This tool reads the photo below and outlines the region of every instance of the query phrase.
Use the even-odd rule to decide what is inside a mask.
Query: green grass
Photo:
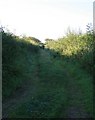
[[[3,37],[2,45],[3,43],[3,48],[2,52],[3,56],[2,57],[3,63],[2,68],[3,66],[3,100],[7,99],[6,98],[11,96],[14,92],[14,91],[20,87],[22,87],[22,83],[23,84],[27,81],[29,80],[32,75],[32,73],[34,69],[34,59],[35,55],[33,54],[36,54],[38,50],[38,47],[35,46],[24,40],[18,39],[15,38],[15,36],[11,36],[13,35],[3,33],[2,39]],[[31,67],[30,65],[31,62]],[[32,53],[32,57],[31,55]],[[29,68],[30,66],[30,70]]]
[[[17,118],[21,117],[24,118],[39,117],[43,118],[47,117],[49,118],[56,117],[60,117],[60,114],[64,115],[62,116],[64,117],[66,113],[66,109],[70,106],[72,105],[77,106],[81,106],[81,103],[83,107],[88,114],[92,114],[93,109],[92,104],[93,106],[92,99],[92,84],[90,75],[86,75],[88,74],[83,70],[81,69],[80,65],[76,63],[72,64],[72,62],[69,62],[69,63],[63,59],[57,60],[59,59],[54,59],[53,57],[48,54],[50,53],[43,51],[45,50],[41,50],[40,54],[37,57],[36,62],[38,63],[35,70],[37,70],[38,68],[39,73],[37,73],[38,77],[38,79],[34,84],[35,90],[32,96],[28,97],[26,101],[23,103],[19,105],[13,110],[9,112],[9,117]],[[70,97],[72,93],[70,92],[72,87],[79,89],[78,94],[79,95],[75,95],[74,99],[72,101]],[[73,94],[77,94],[75,90]],[[68,86],[69,83],[72,86]]]
[[[40,71],[39,69],[39,65],[37,69],[39,70],[38,76],[38,80],[36,81],[35,82],[35,91],[33,95],[24,103],[18,106],[15,110],[10,112],[9,115],[9,117],[42,117],[57,117],[61,106],[63,105],[63,107],[65,106],[66,102],[66,98],[67,98],[65,93],[64,85],[66,81],[65,82],[64,75],[65,77],[64,69],[60,67],[60,62],[56,61],[53,64],[51,61],[51,57],[47,56],[47,52],[43,51],[41,51],[41,54],[38,59],[37,59],[40,66]],[[56,67],[55,65],[56,63]],[[37,72],[36,70],[35,72]],[[60,73],[61,71],[61,75]]]
[[[93,110],[93,102],[92,104],[93,98],[93,90],[92,79],[91,75],[86,72],[77,61],[77,60],[72,59],[72,57],[63,56],[65,57],[60,56],[54,57],[55,52],[50,50],[42,49],[37,46],[35,46],[31,44],[25,40],[17,39],[15,37],[8,35],[5,34],[3,37],[3,99],[7,99],[14,94],[16,94],[16,91],[20,88],[26,93],[25,98],[24,96],[22,100],[20,96],[19,95],[16,99],[15,107],[11,108],[12,103],[6,110],[9,118],[29,118],[34,117],[43,118],[47,117],[50,118],[54,117],[54,118],[62,116],[63,117],[67,114],[66,112],[70,105],[71,106],[78,106],[78,107],[82,106],[81,110],[82,109],[84,109],[87,113],[88,114],[92,114]],[[75,96],[72,98],[73,94]]]
[[[70,91],[71,87],[74,87],[75,85],[75,91],[77,87],[77,91],[74,92],[79,94],[77,96],[76,94],[72,102],[72,106],[74,104],[76,106],[81,106],[82,103],[83,105],[83,106],[87,113],[93,115],[93,79],[91,75],[87,73],[88,72],[84,70],[80,67],[82,66],[76,62],[75,64],[75,62],[67,63],[65,60],[64,65],[65,67],[66,65],[65,69],[66,67],[66,71],[68,71],[68,76],[69,80],[68,83],[72,84],[70,88],[69,89]],[[70,102],[72,101],[69,101],[68,103],[68,107],[71,103]],[[69,93],[71,92],[69,92],[67,93],[68,96],[68,98],[70,94],[68,94]],[[71,79],[71,83],[70,81]]]

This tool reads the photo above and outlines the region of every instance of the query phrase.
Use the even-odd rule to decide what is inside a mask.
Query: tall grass
[[[31,54],[35,54],[39,51],[39,47],[32,44],[28,41],[25,39],[20,39],[20,38],[13,35],[14,34],[2,32],[2,40],[3,38],[2,43],[3,47],[2,48],[2,56],[3,64],[2,62],[3,72],[3,98],[4,100],[7,96],[8,97],[13,94],[15,90],[22,86],[23,83],[27,81],[28,77],[27,79],[29,73],[30,73],[28,66],[29,68],[29,59],[31,59],[31,62],[33,58],[29,57]],[[32,76],[32,73],[31,74]]]
[[[88,73],[92,73],[93,71],[93,43],[94,45],[93,37],[93,33],[87,34],[89,33],[84,34],[80,34],[73,32],[71,32],[66,35],[66,36],[55,41],[56,40],[47,40],[45,44],[46,48],[48,48],[55,51],[59,53],[65,57],[72,59],[73,61],[76,60],[79,64],[80,62],[81,67],[88,71]]]
[[[14,109],[9,109],[8,113],[8,117],[11,118],[20,118],[18,117],[25,118],[29,118],[37,117],[42,118],[49,117],[47,118],[54,117],[60,117],[61,113],[63,118],[64,117],[66,113],[66,109],[71,105],[75,106],[79,106],[83,104],[85,110],[88,114],[92,114],[92,104],[93,106],[92,99],[92,91],[93,93],[92,84],[92,79],[91,74],[87,73],[92,73],[93,63],[92,65],[93,49],[93,41],[92,34],[82,34],[70,33],[65,37],[61,38],[56,41],[52,40],[47,40],[45,44],[45,50],[44,47],[39,47],[40,44],[33,45],[33,40],[31,43],[31,38],[29,38],[23,37],[22,39],[12,34],[3,32],[3,67],[3,100],[13,95],[18,89],[22,87],[24,89],[23,85],[26,85],[30,81],[34,81],[27,94],[27,98],[23,98],[23,101],[20,101]],[[73,94],[76,98],[70,99]],[[73,93],[72,91],[72,86],[74,89]],[[32,91],[33,89],[31,88],[36,88]],[[37,40],[36,38],[37,42],[40,42]]]

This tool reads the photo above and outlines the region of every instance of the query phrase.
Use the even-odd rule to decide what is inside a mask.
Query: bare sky
[[[6,27],[11,31],[18,35],[22,35],[23,34],[35,37],[43,41],[44,41],[45,38],[51,38],[56,39],[63,36],[66,31],[68,27],[70,27],[75,30],[77,30],[80,28],[84,33],[86,30],[86,25],[93,22],[93,0],[0,0],[0,24]]]

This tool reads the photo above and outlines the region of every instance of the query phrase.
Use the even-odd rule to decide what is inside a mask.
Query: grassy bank
[[[22,87],[23,83],[24,85],[26,81],[27,83],[28,81],[32,75],[34,67],[34,57],[36,53],[37,53],[39,48],[37,46],[33,45],[28,41],[25,40],[27,39],[21,39],[9,33],[4,33],[3,31],[2,36],[2,44],[3,48],[2,51],[3,57],[2,55],[3,64],[2,62],[3,72],[3,101],[6,98],[11,96],[15,91],[21,87]],[[31,67],[30,65],[30,64],[31,60],[32,62]],[[31,68],[29,69],[30,66]],[[32,53],[32,57],[31,55]]]
[[[68,44],[70,45],[74,44],[68,40],[64,42],[63,43],[63,38],[60,42],[64,44],[59,44],[60,41],[54,42],[56,41],[47,41],[46,46],[44,46],[48,48],[39,47],[39,43],[35,45],[30,42],[30,37],[29,39],[25,38],[18,38],[17,36],[11,35],[8,33],[3,33],[3,101],[4,99],[3,108],[3,117],[14,118],[51,118],[68,117],[70,113],[69,112],[71,108],[71,107],[76,108],[77,108],[78,118],[81,118],[81,113],[85,118],[88,117],[92,117],[93,109],[93,89],[91,73],[86,69],[83,68],[83,64],[78,61],[83,61],[83,59],[77,60],[79,59],[76,57],[81,57],[80,56],[79,52],[74,55],[67,55],[72,52],[72,53],[75,52],[75,49],[71,51],[70,52],[71,48],[67,47],[67,52],[66,54],[66,49],[64,43],[68,46]],[[74,39],[75,36],[71,37],[71,35],[69,39]],[[87,61],[91,63],[92,66],[92,57],[90,62],[90,60]],[[82,47],[85,48],[85,44],[82,44]],[[61,48],[60,50],[60,45],[64,45]],[[63,47],[65,51],[62,51]],[[82,59],[85,56],[81,56]],[[83,54],[88,55],[83,52]],[[88,66],[86,62],[87,67],[88,69]],[[80,40],[79,38],[79,42],[80,44]]]

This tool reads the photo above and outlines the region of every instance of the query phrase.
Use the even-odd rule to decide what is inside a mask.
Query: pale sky
[[[89,23],[93,23],[93,0],[0,0],[0,24],[6,27],[12,32],[13,32],[17,35],[25,35],[35,37],[41,40],[42,41],[44,41],[45,38],[49,38],[56,39],[65,35],[63,34],[66,33],[68,27],[70,27],[75,30],[77,30],[80,28],[84,33],[86,30],[86,25]]]

